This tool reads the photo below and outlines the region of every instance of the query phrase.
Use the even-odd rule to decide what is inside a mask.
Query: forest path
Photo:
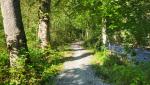
[[[82,48],[81,46],[81,42],[76,42],[71,45],[71,49],[69,50],[73,51],[73,53],[72,58],[64,63],[64,71],[59,74],[56,79],[56,85],[107,85],[103,83],[102,80],[101,80],[97,77],[96,77],[94,72],[91,67],[91,64],[90,64],[93,53],[89,51]]]

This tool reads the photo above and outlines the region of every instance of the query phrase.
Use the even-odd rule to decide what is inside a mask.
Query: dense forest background
[[[101,50],[106,47],[110,44],[114,44],[123,46],[128,49],[135,48],[141,48],[146,50],[150,50],[150,0],[51,0],[49,16],[50,18],[49,26],[50,30],[50,47],[46,51],[41,49],[40,50],[39,42],[37,34],[38,34],[39,22],[39,8],[40,2],[37,0],[20,0],[22,16],[23,20],[24,27],[27,39],[27,43],[32,63],[28,64],[31,70],[28,75],[32,76],[28,83],[35,85],[41,83],[47,83],[51,82],[54,76],[60,71],[61,65],[64,62],[61,60],[63,55],[64,49],[69,43],[76,41],[84,41],[84,46],[87,48],[91,48],[97,51]],[[0,84],[6,84],[10,82],[9,56],[7,50],[3,25],[3,21],[2,14],[0,14]],[[149,85],[150,83],[148,80],[150,78],[142,76],[143,79],[145,79],[145,82],[137,82],[142,81],[140,76],[137,80],[136,84],[131,85]],[[21,80],[22,73],[15,73],[20,76],[14,82],[20,84],[25,80]],[[128,83],[122,84],[118,83],[118,85],[126,85],[131,84],[129,81]],[[150,64],[145,64],[148,65]],[[138,71],[137,74],[138,76]]]

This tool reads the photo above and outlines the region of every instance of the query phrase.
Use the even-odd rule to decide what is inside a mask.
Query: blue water
[[[124,48],[123,46],[114,44],[109,44],[108,47],[108,49],[112,51],[113,52],[117,53],[118,54],[126,54],[129,59],[133,59],[133,57],[136,61],[141,62],[142,61],[146,62],[150,62],[150,51],[142,49],[143,48],[138,48],[132,49],[135,51],[136,55],[135,56],[131,56],[131,53],[127,53]]]

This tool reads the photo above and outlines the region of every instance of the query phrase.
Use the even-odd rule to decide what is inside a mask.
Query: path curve
[[[107,85],[103,83],[102,80],[101,80],[97,77],[96,77],[94,72],[91,67],[90,61],[92,57],[92,53],[89,51],[84,49],[79,45],[82,43],[78,42],[75,42],[77,43],[73,43],[71,47],[73,51],[73,55],[71,60],[70,58],[70,60],[65,62],[64,65],[64,71],[59,74],[56,79],[56,85]]]

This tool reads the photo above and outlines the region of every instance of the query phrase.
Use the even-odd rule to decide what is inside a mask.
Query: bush
[[[95,58],[93,64],[94,69],[96,70],[96,74],[106,81],[107,82],[111,83],[115,85],[150,85],[150,80],[149,82],[150,76],[150,67],[149,69],[150,63],[140,63],[137,65],[132,62],[125,62],[128,60],[122,60],[118,57],[113,55],[109,55],[109,51],[104,51],[102,52],[98,52],[95,54]]]
[[[0,85],[6,83],[4,84],[9,83],[9,67],[8,69],[9,61],[8,56],[6,52],[0,52]]]
[[[50,84],[50,83],[52,84],[54,78],[53,77],[57,75],[60,71],[62,68],[62,61],[61,63],[62,54],[59,52],[57,52],[53,50],[48,49],[47,51],[44,51],[36,49],[37,50],[33,49],[31,50],[30,51],[30,56],[32,56],[31,59],[31,64],[29,66],[31,70],[30,73],[31,77],[30,80],[30,84],[39,84],[41,83],[45,85],[48,83]]]
[[[13,84],[11,85],[19,84],[24,85],[29,79],[28,85],[39,85],[41,84],[48,85],[52,84],[51,85],[55,82],[53,80],[56,75],[60,72],[62,68],[62,64],[63,62],[61,61],[63,57],[63,53],[61,52],[56,51],[49,49],[47,51],[43,51],[39,49],[37,49],[33,48],[35,49],[30,49],[29,53],[30,55],[31,62],[26,66],[28,71],[29,72],[25,72],[25,65],[24,58],[22,57],[19,58],[18,63],[19,66],[15,68],[9,68],[9,58],[7,52],[1,52],[0,57],[0,85],[6,85]],[[14,76],[11,76],[10,78],[10,74]],[[10,80],[12,81],[9,81]]]

